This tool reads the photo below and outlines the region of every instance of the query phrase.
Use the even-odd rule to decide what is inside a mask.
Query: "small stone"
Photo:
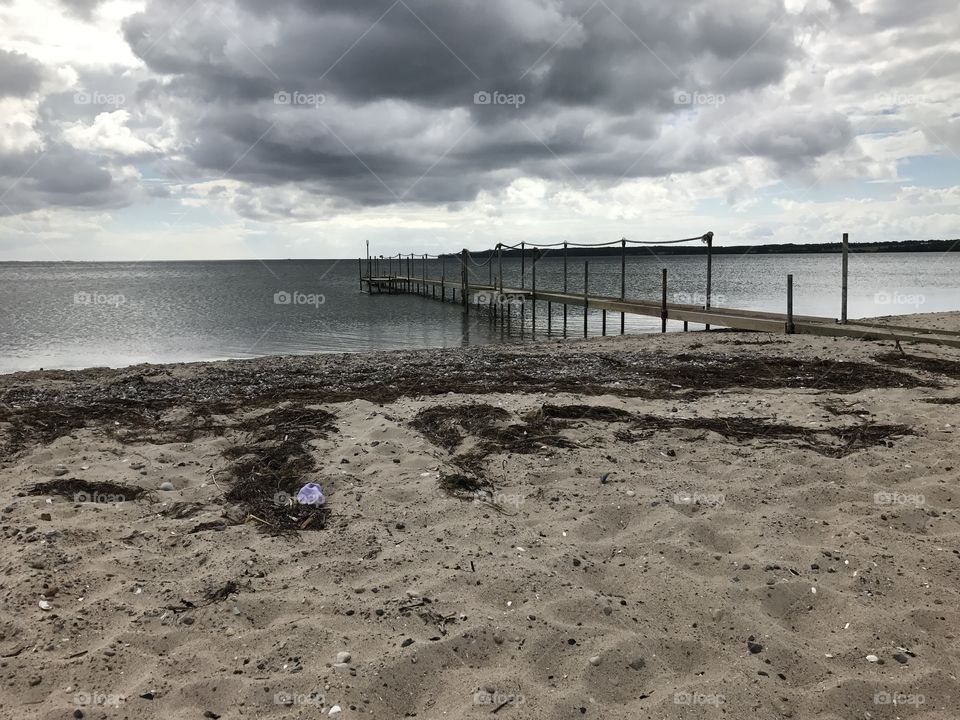
[[[195,621],[193,617],[187,616],[182,618],[181,623],[184,625],[190,626],[194,624]]]
[[[167,481],[162,483],[159,487],[160,490],[165,491],[171,491],[176,490],[174,486],[171,482]]]
[[[597,656],[593,656],[589,658],[589,663],[593,666],[599,666],[601,662],[601,658],[598,654]]]
[[[407,638],[401,643],[401,647],[407,647],[413,644],[414,640],[411,638]]]
[[[349,663],[352,657],[350,653],[345,651],[337,652],[336,661],[338,663]]]
[[[752,640],[748,640],[747,643],[748,649],[751,654],[758,654],[764,650],[763,645],[759,643]]]
[[[645,661],[641,656],[637,656],[630,662],[628,666],[635,671],[639,671],[645,668]]]
[[[37,675],[31,675],[28,681],[31,687],[39,685],[42,681],[41,677]]]
[[[328,717],[338,717],[342,712],[342,708],[338,705],[333,705],[328,712]]]
[[[636,495],[635,491],[631,490],[627,490],[625,494],[629,497],[633,497]]]
[[[394,525],[396,529],[401,530],[405,529],[405,524],[402,522],[398,522]]]
[[[45,600],[40,600],[38,604],[40,608],[45,611],[48,611],[52,609],[52,604]]]
[[[870,654],[865,657],[865,658],[868,662],[875,663],[879,661],[879,657],[876,655]]]
[[[41,513],[39,517],[41,521],[51,521],[52,517],[50,513]]]
[[[604,615],[608,616],[612,614],[612,608],[609,606],[604,606],[602,611]]]
[[[61,465],[57,465],[53,471],[53,475],[58,477],[67,474],[68,470],[65,466]]]
[[[893,655],[894,660],[901,664],[907,664],[908,660],[907,656],[901,653],[898,653]]]
[[[73,717],[77,720],[81,720],[84,716],[83,712],[79,709],[75,709],[73,713]]]

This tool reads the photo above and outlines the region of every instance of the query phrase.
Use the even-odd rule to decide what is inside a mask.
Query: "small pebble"
[[[174,486],[171,482],[167,481],[162,483],[159,487],[160,490],[165,491],[172,491],[176,488]]]
[[[337,653],[336,660],[337,663],[349,663],[352,657],[350,653],[345,651],[342,651]]]
[[[878,662],[879,658],[878,656],[871,654],[867,655],[865,659],[869,662],[874,663]]]
[[[601,662],[601,657],[599,656],[593,656],[589,658],[589,663],[594,666],[599,666]]]

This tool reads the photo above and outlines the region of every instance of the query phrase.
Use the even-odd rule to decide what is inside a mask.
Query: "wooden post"
[[[849,250],[848,243],[849,237],[848,233],[843,233],[842,240],[842,292],[841,315],[841,323],[846,323],[848,318],[848,254]]]
[[[424,253],[422,263],[422,274],[423,294],[426,295],[427,286],[426,283],[426,267],[427,255],[428,254]]]
[[[501,296],[503,292],[503,276],[502,253],[502,243],[497,243],[498,261],[499,289]]]
[[[794,330],[793,311],[793,274],[787,274],[787,310],[786,333],[789,334],[793,334]]]
[[[547,325],[548,337],[552,332],[552,302],[548,300],[547,305],[547,310],[548,314],[547,321]]]
[[[662,333],[666,333],[667,329],[667,268],[662,268],[662,284],[661,307],[661,329]]]
[[[363,289],[362,258],[358,258],[358,264],[360,292],[362,293]]]
[[[583,326],[583,332],[585,339],[588,335],[588,281],[589,277],[588,272],[588,261],[584,261],[584,303]]]
[[[467,298],[468,288],[469,282],[467,261],[468,257],[468,251],[464,248],[461,253],[462,271],[462,283],[461,302],[464,307],[466,312],[469,312],[469,304]]]
[[[706,280],[706,288],[705,309],[709,310],[711,306],[712,280],[712,248],[713,232],[707,232],[704,237],[707,243],[707,257]],[[706,323],[705,330],[710,331],[710,325]]]
[[[535,247],[532,262],[532,311],[531,315],[532,333],[535,337],[536,331],[536,272],[537,250]]]
[[[624,238],[621,242],[621,288],[620,299],[625,301],[625,277],[626,239]],[[620,312],[620,333],[621,335],[625,334],[625,312]]]
[[[568,291],[568,255],[567,250],[568,246],[567,242],[564,242],[563,249],[563,291],[566,295]],[[563,336],[567,337],[568,305],[565,301],[563,304]]]
[[[441,255],[441,301],[445,301],[445,255]]]
[[[367,275],[369,279],[372,275],[372,269],[370,253],[369,248],[369,240],[366,240],[366,246],[367,268]]]
[[[606,336],[607,317],[607,313],[606,309],[602,309],[602,336]]]
[[[523,289],[525,282],[525,243],[521,241],[521,281],[520,288]]]

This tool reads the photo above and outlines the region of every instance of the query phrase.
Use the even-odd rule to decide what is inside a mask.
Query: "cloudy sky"
[[[831,241],[847,230],[855,241],[960,237],[960,11],[956,0],[244,0],[0,0],[0,260],[356,257],[368,238],[377,252],[477,249],[520,240],[673,239],[714,231],[719,244]]]

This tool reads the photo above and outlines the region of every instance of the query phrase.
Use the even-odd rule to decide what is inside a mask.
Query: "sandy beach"
[[[0,519],[4,550],[0,575],[0,716],[7,718],[480,718],[873,718],[955,719],[960,711],[960,510],[958,421],[960,349],[827,338],[713,332],[558,341],[459,350],[312,356],[0,376]],[[323,487],[325,508],[290,504],[299,487],[311,481]],[[960,330],[960,313],[927,318],[941,329]]]

